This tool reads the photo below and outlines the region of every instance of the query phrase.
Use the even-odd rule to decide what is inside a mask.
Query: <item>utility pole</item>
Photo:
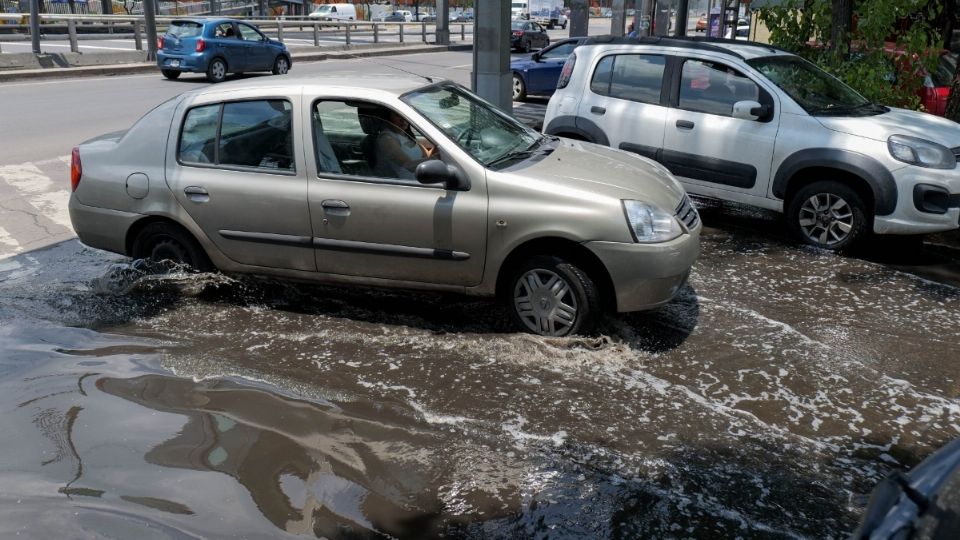
[[[637,27],[638,35],[643,37],[651,35],[653,15],[655,4],[655,0],[642,0],[640,9],[637,13],[638,23],[639,26]]]
[[[688,25],[689,5],[689,0],[679,0],[675,20],[676,27],[675,30],[674,35],[682,37],[686,35]]]
[[[624,35],[626,12],[626,7],[625,0],[612,0],[611,35],[619,37]]]
[[[588,36],[589,13],[587,0],[570,0],[570,8],[569,23],[570,27],[569,36],[572,37]]]
[[[450,45],[449,16],[449,0],[437,0],[437,6],[435,26],[436,27],[435,32],[436,43],[439,45]]]
[[[474,92],[509,114],[512,113],[511,71],[509,67],[510,57],[510,44],[509,40],[510,24],[510,0],[483,0],[475,3],[475,11],[472,84]]]
[[[30,0],[30,19],[31,37],[32,49],[34,54],[41,54],[40,41],[39,7],[39,0]]]
[[[144,19],[147,41],[147,61],[156,61],[157,46],[156,25],[155,15],[156,11],[156,0],[143,0]]]

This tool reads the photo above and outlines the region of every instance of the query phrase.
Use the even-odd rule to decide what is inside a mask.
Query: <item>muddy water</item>
[[[71,241],[0,262],[0,538],[19,533],[27,537],[160,538],[243,536],[402,537],[844,537],[854,528],[869,491],[891,468],[912,465],[960,433],[960,289],[903,271],[899,266],[808,250],[741,230],[734,221],[722,230],[711,229],[704,235],[702,257],[680,299],[657,312],[608,320],[597,337],[550,340],[512,332],[500,307],[465,298],[322,288],[205,276],[152,276]]]

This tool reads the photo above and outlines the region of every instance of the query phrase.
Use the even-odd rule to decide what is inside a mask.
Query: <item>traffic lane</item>
[[[0,100],[6,103],[16,103],[17,107],[8,107],[3,113],[4,124],[12,127],[15,136],[6,140],[0,166],[52,159],[68,154],[73,146],[98,135],[128,128],[144,114],[155,106],[183,92],[209,85],[201,75],[186,75],[177,81],[167,81],[158,71],[153,74],[91,78],[69,78],[33,82],[0,84]],[[403,74],[396,67],[424,75],[442,77],[469,85],[472,57],[470,52],[439,52],[385,57],[294,63],[290,76],[370,74]],[[250,74],[243,77],[271,76]]]
[[[123,494],[122,478],[141,477],[145,497],[179,503],[206,517],[240,506],[184,496],[182,486],[203,481],[198,469],[228,472],[262,509],[237,513],[244,524],[259,516],[276,523],[271,507],[304,499],[289,494],[289,479],[268,474],[288,462],[302,479],[347,481],[388,502],[379,506],[396,523],[431,513],[440,530],[490,531],[500,537],[528,535],[544,525],[562,535],[645,537],[711,531],[715,536],[842,536],[850,533],[872,487],[893,467],[912,465],[960,433],[957,375],[950,362],[960,341],[960,292],[865,260],[799,247],[750,230],[705,228],[702,255],[679,299],[658,311],[609,318],[596,336],[556,339],[515,333],[497,303],[463,297],[322,287],[209,276],[149,276],[115,263],[123,259],[69,242],[7,259],[20,266],[0,275],[0,319],[97,330],[98,337],[132,342],[125,347],[61,341],[71,333],[44,332],[44,347],[70,352],[70,357],[17,378],[1,378],[4,411],[30,399],[22,389],[46,397],[73,386],[63,370],[75,372],[74,381],[98,362],[85,396],[73,394],[52,406],[66,415],[74,406],[93,410],[78,422],[31,422],[30,407],[2,416],[18,438],[2,442],[12,455],[35,455],[46,437],[71,438],[34,432],[32,425],[75,426],[78,453],[87,458],[82,485]],[[158,425],[151,443],[134,447],[161,471],[150,471],[137,458],[123,464],[129,474],[114,477],[98,453],[114,447],[128,448],[153,411],[189,417],[191,427]],[[35,334],[15,326],[6,335],[8,350],[34,350]],[[197,431],[202,425],[225,425],[218,452]],[[247,408],[242,404],[259,392],[274,396],[275,405]],[[159,376],[142,378],[130,365],[156,362]],[[174,473],[182,476],[175,489],[153,479]],[[281,463],[267,470],[256,461],[270,454]],[[185,457],[195,452],[213,457],[198,462]],[[382,476],[400,470],[402,478]]]

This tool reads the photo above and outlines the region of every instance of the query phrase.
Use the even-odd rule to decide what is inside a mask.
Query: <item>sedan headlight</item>
[[[898,160],[909,164],[938,169],[953,169],[957,163],[956,157],[950,149],[937,143],[914,137],[902,135],[893,135],[888,138],[888,148],[891,156]]]
[[[635,240],[639,243],[657,243],[672,240],[680,236],[684,232],[674,215],[661,209],[655,205],[641,201],[631,200],[623,200],[622,202],[627,221]]]

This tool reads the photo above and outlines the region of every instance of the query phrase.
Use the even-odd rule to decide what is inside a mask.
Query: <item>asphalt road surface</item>
[[[84,138],[127,127],[148,109],[178,92],[206,84],[196,77],[170,83],[155,75],[0,85],[5,136],[0,162],[0,398],[0,537],[225,537],[274,538],[288,535],[505,538],[530,537],[646,538],[651,537],[838,538],[851,533],[874,485],[894,468],[911,466],[960,434],[960,373],[955,362],[960,341],[960,272],[956,232],[920,241],[884,239],[854,254],[838,255],[797,246],[785,238],[777,215],[699,200],[704,223],[701,257],[679,299],[655,312],[609,318],[596,336],[550,339],[516,333],[497,304],[463,297],[309,286],[211,275],[156,275],[122,257],[83,247],[73,237],[66,212],[69,149]],[[390,72],[386,64],[467,82],[470,53],[434,54],[296,65],[297,74]]]

